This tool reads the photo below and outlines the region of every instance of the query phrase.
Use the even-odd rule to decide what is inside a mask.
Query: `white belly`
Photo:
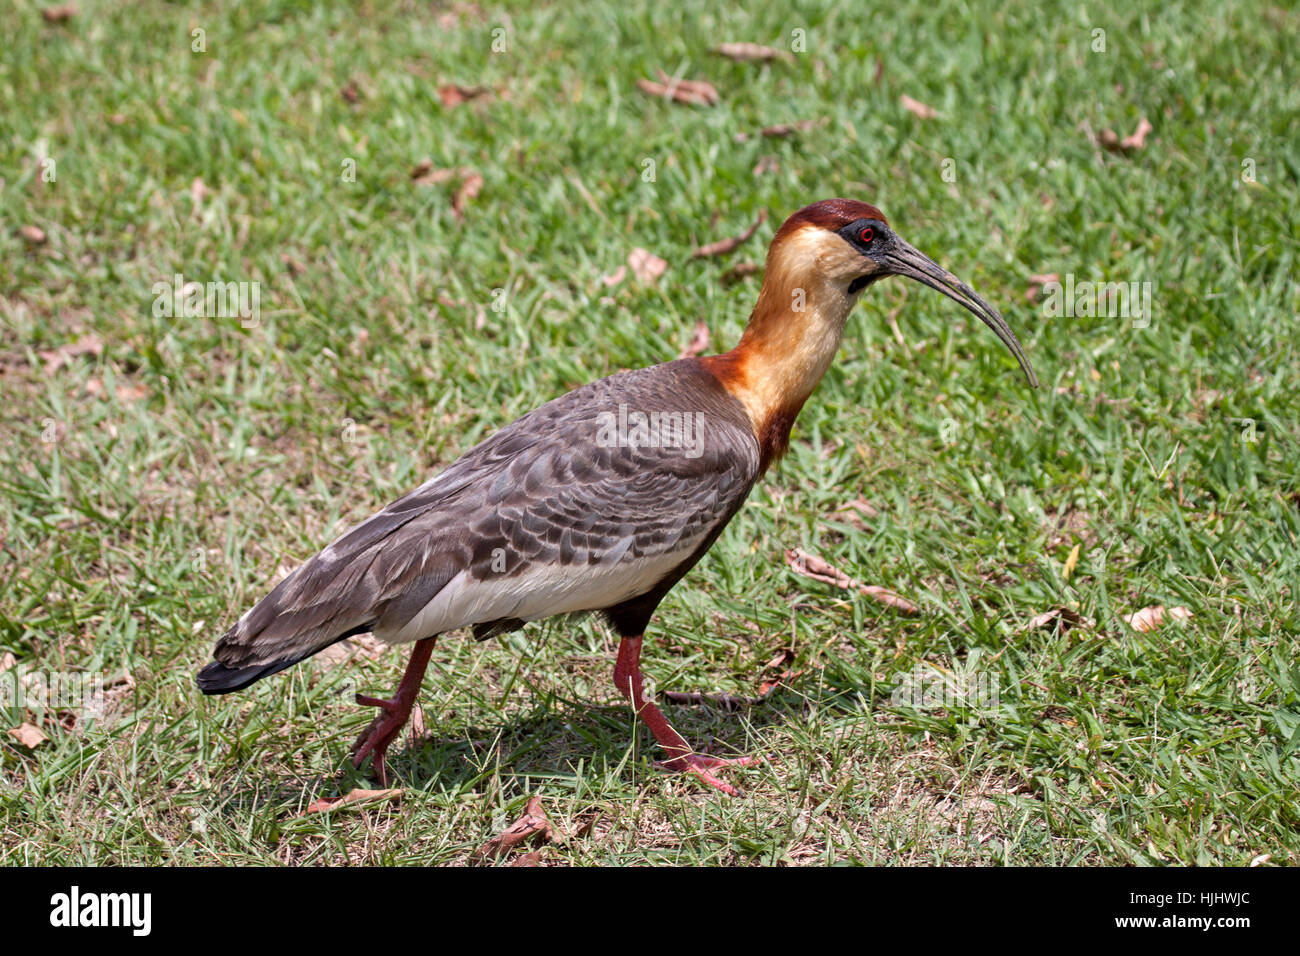
[[[701,544],[702,536],[652,558],[606,565],[546,566],[516,575],[474,580],[468,571],[459,572],[438,594],[405,625],[396,631],[375,630],[375,637],[390,644],[401,644],[475,624],[509,618],[531,621],[555,615],[610,607],[649,591]]]

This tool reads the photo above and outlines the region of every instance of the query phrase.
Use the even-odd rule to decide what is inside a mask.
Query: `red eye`
[[[873,229],[868,227],[863,229],[860,234],[860,240],[865,244],[870,243],[874,237]]]

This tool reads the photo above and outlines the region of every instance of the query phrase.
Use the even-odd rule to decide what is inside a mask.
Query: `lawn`
[[[63,22],[23,0],[0,9],[0,668],[0,864],[464,863],[538,799],[560,838],[539,851],[542,864],[1294,864],[1300,861],[1300,614],[1300,396],[1297,263],[1300,197],[1300,13],[1269,2],[1171,2],[1144,14],[1125,4],[937,0],[926,4],[805,3],[747,11],[703,3],[136,3],[85,1]],[[609,680],[617,642],[597,620],[551,621],[480,644],[454,633],[440,641],[422,694],[423,728],[391,751],[393,796],[308,813],[313,802],[374,786],[346,758],[371,713],[350,697],[393,690],[406,657],[358,641],[228,697],[204,698],[193,681],[219,635],[291,568],[521,413],[588,380],[677,357],[704,323],[715,351],[734,345],[757,294],[765,245],[786,214],[832,195],[873,201],[902,236],[964,278],[1007,316],[1043,381],[1032,391],[991,333],[950,300],[899,278],[872,287],[853,316],[839,358],[797,422],[791,448],[703,561],[665,600],[646,639],[645,665],[659,692],[752,697],[785,674],[756,704],[666,703],[683,735],[711,751],[767,753],[764,764],[725,772],[746,794],[732,799],[652,767],[657,752]],[[1074,282],[1150,284],[1143,316],[1051,307],[1050,274]],[[785,551],[799,548],[919,606],[915,617],[790,568]],[[28,678],[104,684],[102,714],[19,701],[16,689]],[[186,314],[187,283],[248,283],[258,307]],[[715,86],[714,106],[673,102],[637,87],[657,72]],[[762,43],[789,55],[740,63],[711,51],[720,42]],[[727,256],[691,258],[696,247],[742,232],[767,212],[754,237]],[[668,264],[657,279],[619,271],[638,248]],[[980,694],[915,694],[936,673]],[[1163,605],[1160,626],[1134,628],[1130,614]]]

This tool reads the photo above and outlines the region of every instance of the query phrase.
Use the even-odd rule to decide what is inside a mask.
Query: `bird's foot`
[[[696,754],[690,754],[665,761],[656,762],[655,766],[672,771],[688,773],[707,785],[716,789],[730,796],[742,796],[741,791],[714,775],[711,771],[721,768],[734,766],[739,767],[748,766],[758,762],[763,758],[758,756],[743,756],[731,758],[725,758]]]
[[[419,693],[420,685],[436,642],[436,636],[417,641],[397,691],[392,699],[382,699],[356,694],[354,699],[358,705],[379,707],[380,711],[351,748],[354,767],[359,769],[367,756],[372,756],[372,774],[382,786],[388,786],[385,761],[387,749],[396,738],[409,719]]]
[[[381,786],[387,786],[386,764],[385,760],[387,749],[398,736],[410,717],[413,701],[404,701],[399,697],[389,700],[355,694],[356,704],[381,708],[380,712],[371,722],[352,747],[351,752],[354,767],[359,769],[367,756],[372,757],[372,774]]]

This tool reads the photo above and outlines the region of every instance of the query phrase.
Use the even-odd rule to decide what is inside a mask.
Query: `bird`
[[[761,476],[787,452],[794,422],[840,348],[848,316],[865,289],[890,275],[910,278],[960,303],[988,326],[1014,356],[1032,388],[1039,382],[1017,338],[1000,314],[966,284],[899,237],[878,208],[861,200],[834,198],[807,205],[786,218],[771,240],[758,299],[737,345],[726,353],[682,358],[609,376],[561,395],[508,424],[418,487],[344,534],[292,572],[222,635],[196,681],[206,695],[230,693],[283,670],[338,642],[367,632],[386,645],[413,644],[403,677],[391,699],[355,694],[356,704],[379,709],[349,753],[358,770],[369,756],[372,776],[387,785],[386,754],[410,716],[439,636],[468,627],[479,642],[550,617],[600,612],[619,639],[612,681],[667,757],[659,765],[733,796],[741,792],[719,776],[724,767],[749,765],[757,758],[700,754],[674,729],[646,689],[640,662],[646,628],[664,596],[704,555],[738,511]]]

